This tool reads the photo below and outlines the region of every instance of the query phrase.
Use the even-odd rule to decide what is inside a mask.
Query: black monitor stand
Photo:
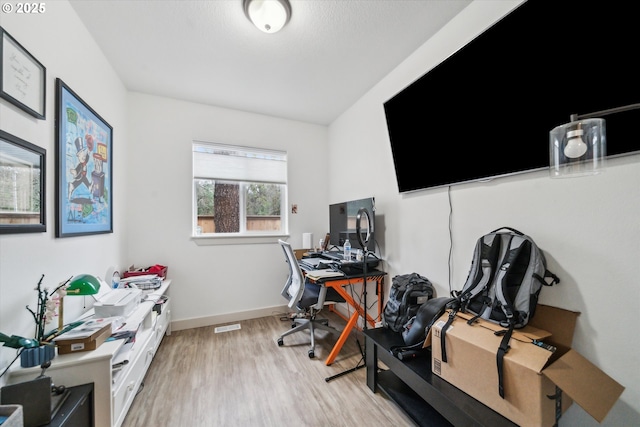
[[[373,225],[369,213],[366,208],[360,208],[356,217],[356,225],[357,239],[364,251],[363,274],[363,328],[363,332],[367,332],[367,280],[368,268],[367,268],[369,256],[368,243],[373,232]],[[356,340],[362,356],[354,368],[352,368],[327,378],[324,380],[327,382],[362,368],[366,366],[366,347],[363,347],[357,339]],[[367,233],[365,238],[363,238],[361,230],[361,219],[365,217],[367,225]]]

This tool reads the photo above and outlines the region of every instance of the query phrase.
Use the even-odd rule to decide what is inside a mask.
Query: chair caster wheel
[[[283,346],[283,339],[281,338],[280,337],[277,341],[278,346]]]
[[[313,358],[315,357],[314,350],[309,350],[308,354],[309,356],[309,358]]]

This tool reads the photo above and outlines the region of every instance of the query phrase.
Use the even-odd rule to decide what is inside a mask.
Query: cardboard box
[[[54,340],[58,348],[58,354],[65,354],[72,353],[95,350],[111,335],[112,331],[111,323],[107,323],[95,331],[84,337],[80,337],[69,339],[64,339],[64,334],[59,337],[61,338]]]
[[[313,249],[294,249],[294,253],[296,257],[297,261],[298,260],[302,259],[303,256],[307,255],[308,252],[313,252]]]
[[[579,313],[538,304],[535,316],[524,329],[515,330],[510,342],[510,348],[504,359],[504,400],[499,396],[496,356],[502,337],[494,333],[505,328],[482,319],[473,325],[468,324],[469,314],[459,313],[445,334],[447,363],[442,362],[441,331],[449,316],[448,312],[436,321],[430,332],[429,342],[432,348],[432,369],[434,373],[517,424],[524,426],[553,426],[556,421],[556,401],[552,398],[557,392],[557,387],[562,390],[561,409],[563,413],[574,401],[599,422],[603,420],[623,391],[623,387],[571,348],[576,321]],[[554,352],[534,344],[534,339],[556,347]]]

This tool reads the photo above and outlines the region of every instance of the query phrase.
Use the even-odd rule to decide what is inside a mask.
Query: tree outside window
[[[195,203],[194,234],[207,235],[235,234],[240,235],[286,234],[286,154],[281,152],[194,142],[194,199]],[[263,176],[264,182],[255,179]]]

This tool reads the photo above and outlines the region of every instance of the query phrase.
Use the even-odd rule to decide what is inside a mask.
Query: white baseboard
[[[171,331],[176,331],[201,327],[212,326],[233,322],[283,314],[290,311],[287,305],[280,306],[277,306],[254,310],[245,311],[205,317],[188,319],[172,321],[170,327]]]

